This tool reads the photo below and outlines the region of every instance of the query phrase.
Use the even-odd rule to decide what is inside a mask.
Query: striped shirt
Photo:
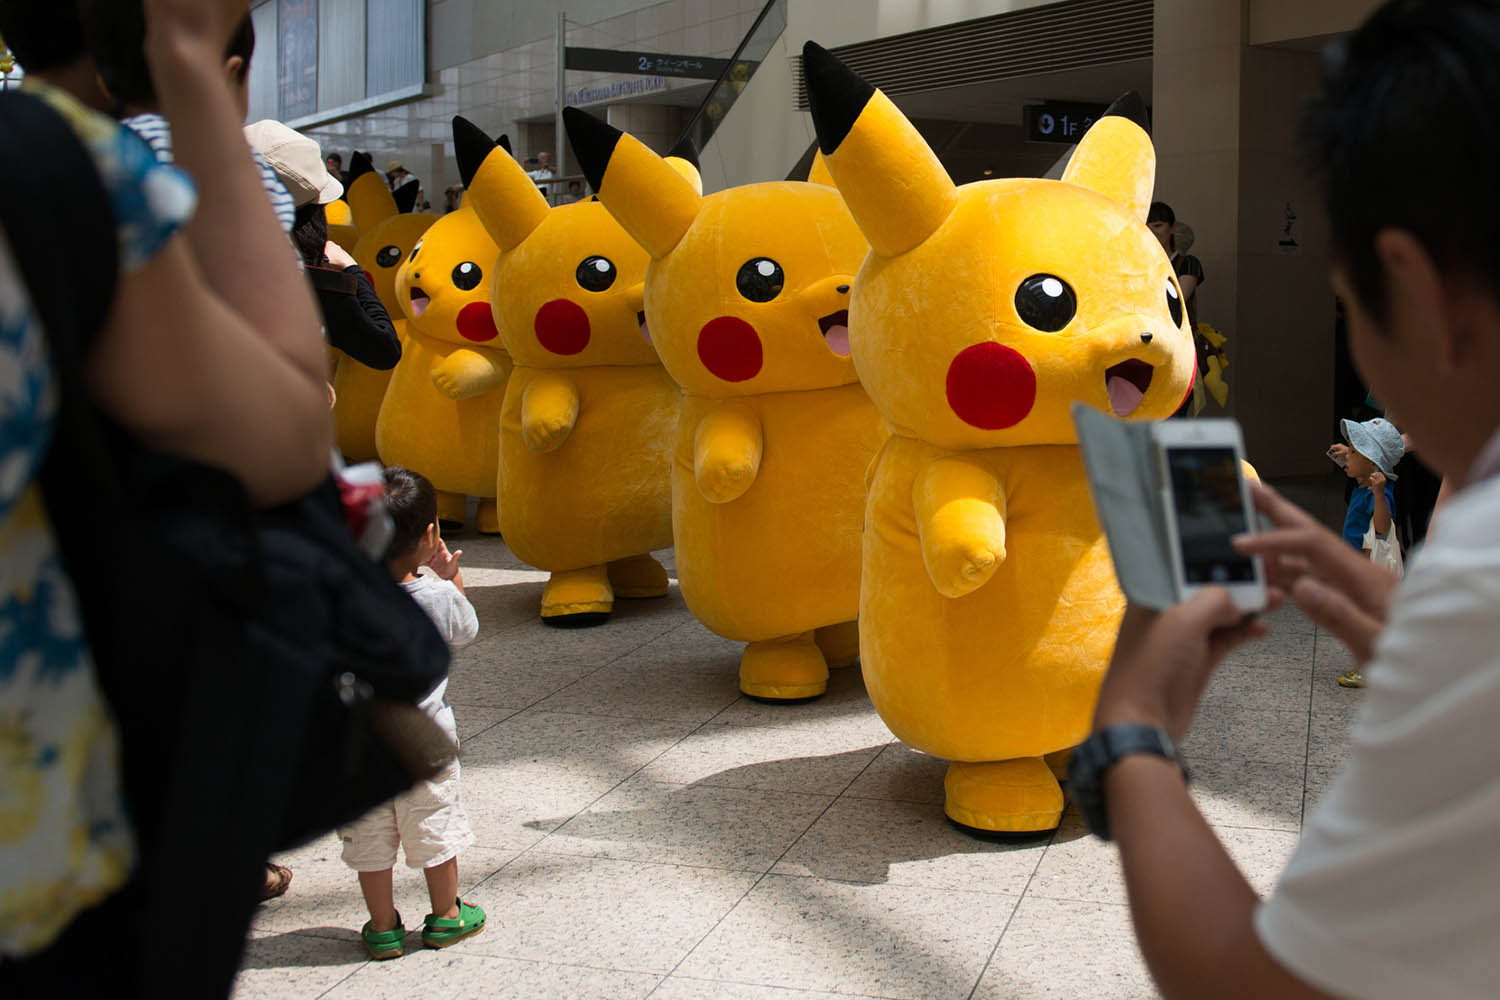
[[[161,114],[145,113],[124,119],[122,123],[141,136],[155,153],[159,161],[165,163],[174,162],[170,129],[168,122]],[[284,231],[290,232],[294,225],[295,205],[293,198],[276,175],[273,169],[260,153],[252,148],[250,152],[259,171],[263,185]]]

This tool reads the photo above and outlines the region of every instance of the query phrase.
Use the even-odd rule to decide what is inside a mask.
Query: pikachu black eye
[[[413,261],[422,247],[423,244],[420,240],[413,248],[408,259]]]
[[[482,279],[482,271],[475,263],[466,261],[455,267],[452,273],[452,280],[455,286],[464,291],[472,290],[478,286]]]
[[[584,289],[595,292],[602,292],[612,286],[617,276],[617,269],[609,259],[602,256],[594,255],[586,258],[579,264],[576,273],[577,283]]]
[[[396,266],[401,262],[403,254],[399,247],[393,245],[389,245],[382,248],[376,255],[376,262],[379,267],[388,269]]]
[[[1015,305],[1019,317],[1030,327],[1047,332],[1056,332],[1062,330],[1071,322],[1077,311],[1077,300],[1073,289],[1062,279],[1050,274],[1038,274],[1025,279],[1019,287],[1015,297]]]
[[[1180,293],[1174,281],[1168,279],[1166,286],[1166,295],[1168,308],[1174,325],[1180,327],[1183,321],[1183,307]]]
[[[739,270],[736,280],[737,289],[744,298],[756,302],[767,302],[777,297],[782,291],[785,281],[784,272],[778,263],[768,258],[756,258],[746,262]]]

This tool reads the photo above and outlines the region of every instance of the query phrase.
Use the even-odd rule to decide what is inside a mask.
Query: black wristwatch
[[[1103,776],[1119,759],[1129,754],[1142,753],[1155,754],[1177,763],[1186,782],[1188,774],[1180,759],[1176,746],[1164,730],[1140,724],[1120,724],[1095,732],[1073,752],[1068,771],[1069,794],[1080,810],[1090,832],[1107,842],[1111,840],[1103,788]]]

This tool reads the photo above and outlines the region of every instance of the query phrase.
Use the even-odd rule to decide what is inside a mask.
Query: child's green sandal
[[[404,945],[405,929],[398,916],[397,926],[391,930],[378,932],[371,930],[371,923],[367,922],[361,930],[361,940],[370,956],[376,960],[385,960],[401,957],[404,953]]]
[[[456,898],[460,913],[457,918],[445,918],[430,914],[425,918],[422,939],[425,945],[432,948],[444,948],[452,945],[483,930],[486,920],[486,915],[483,909]]]

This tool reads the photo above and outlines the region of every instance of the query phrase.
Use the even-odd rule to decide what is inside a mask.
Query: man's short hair
[[[142,0],[80,0],[84,39],[97,67],[100,76],[115,101],[123,105],[154,106],[158,100],[145,55],[146,23]],[[248,73],[255,46],[253,21],[248,12],[225,47],[225,62],[236,55],[242,60],[239,83]]]
[[[1388,306],[1384,275],[1373,246],[1379,230],[1393,228],[1410,231],[1445,272],[1476,280],[1494,295],[1500,293],[1500,200],[1493,189],[1492,167],[1500,160],[1500,130],[1495,116],[1500,100],[1500,0],[1388,0],[1350,37],[1334,42],[1325,52],[1323,94],[1307,108],[1300,129],[1304,148],[1323,185],[1336,259],[1345,267],[1359,301],[1380,323],[1386,319]]]
[[[1163,222],[1173,226],[1176,222],[1175,211],[1164,201],[1155,201],[1150,204],[1147,220],[1148,224],[1155,222]]]
[[[65,67],[75,62],[86,54],[78,5],[72,0],[0,0],[0,36],[25,71],[38,73]]]
[[[333,152],[328,154],[325,158],[325,160],[331,160],[338,164],[341,168],[343,164],[343,159],[341,154],[337,152]]]
[[[437,521],[437,499],[435,489],[429,480],[420,474],[401,466],[391,466],[384,470],[386,508],[394,523],[395,531],[386,553],[386,559],[397,559],[411,554],[429,526]]]

